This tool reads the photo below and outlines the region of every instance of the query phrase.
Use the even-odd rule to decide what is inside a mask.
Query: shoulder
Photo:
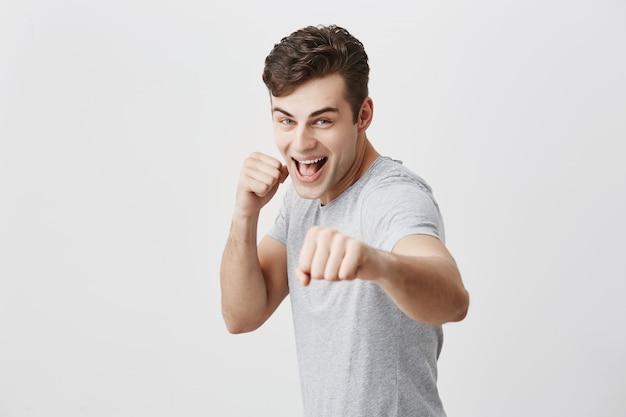
[[[364,223],[367,235],[371,240],[383,238],[381,248],[391,248],[401,238],[410,234],[427,234],[443,239],[444,233],[442,219],[438,204],[428,183],[418,175],[406,167],[399,161],[388,158],[380,158],[371,168],[371,175],[360,196],[360,209],[363,218],[368,220]]]
[[[381,191],[388,192],[393,192],[393,190],[403,190],[412,189],[423,192],[432,198],[432,188],[423,178],[410,169],[403,165],[402,161],[390,158],[391,157],[381,156],[372,165],[366,175],[367,179],[363,187],[368,191],[365,195],[371,195]]]

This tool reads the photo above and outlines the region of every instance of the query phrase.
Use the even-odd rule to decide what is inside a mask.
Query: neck
[[[361,167],[357,176],[356,181],[364,175],[374,162],[380,155],[373,146],[367,138],[365,138],[365,144],[363,152],[362,159]]]
[[[324,197],[320,198],[321,205],[324,205],[336,198],[340,194],[359,180],[367,171],[378,157],[380,155],[366,137],[361,138],[364,142],[356,158],[354,169],[352,169],[347,174],[340,182],[334,192],[326,194]]]

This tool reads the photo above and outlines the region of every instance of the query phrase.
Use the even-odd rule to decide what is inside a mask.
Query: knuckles
[[[305,240],[305,245],[306,249],[304,255],[301,259],[301,268],[309,271],[312,279],[320,280],[333,281],[351,280],[355,278],[355,267],[358,265],[353,265],[359,257],[360,250],[360,242],[347,236],[336,230],[331,228],[324,228],[320,226],[312,226],[307,233]]]

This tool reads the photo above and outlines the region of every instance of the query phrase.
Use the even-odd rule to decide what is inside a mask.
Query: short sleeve
[[[364,200],[362,216],[362,226],[365,239],[372,242],[377,242],[377,247],[384,250],[390,251],[401,238],[414,234],[427,234],[445,241],[443,221],[438,205],[433,196],[429,186],[414,178],[399,175],[388,177],[374,185],[368,192],[364,193]]]
[[[281,243],[286,245],[287,241],[288,221],[288,206],[293,189],[288,188],[284,195],[277,215],[276,216],[273,224],[268,231],[267,235],[273,238]]]

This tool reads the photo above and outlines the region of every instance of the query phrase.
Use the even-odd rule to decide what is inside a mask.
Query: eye
[[[296,123],[293,120],[289,119],[283,119],[279,121],[281,122],[280,123],[286,126],[290,126]]]
[[[331,123],[331,121],[327,119],[320,119],[316,120],[315,124],[321,126],[327,125]]]

